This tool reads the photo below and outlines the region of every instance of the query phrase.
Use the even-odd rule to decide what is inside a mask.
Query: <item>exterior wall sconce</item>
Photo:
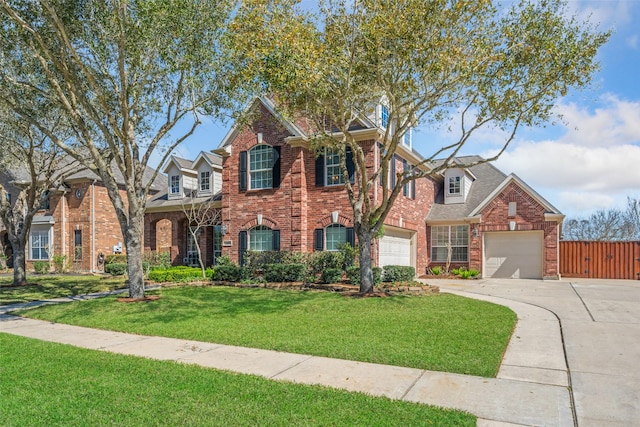
[[[475,238],[477,238],[479,233],[477,228],[473,228],[472,232],[472,236]]]

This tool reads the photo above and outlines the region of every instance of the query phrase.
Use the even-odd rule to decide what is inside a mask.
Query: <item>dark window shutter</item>
[[[280,250],[280,230],[272,230],[272,248],[275,252]]]
[[[324,229],[320,228],[314,230],[314,250],[317,251],[323,251],[324,249]]]
[[[247,231],[240,231],[239,234],[239,264],[242,266],[244,263],[244,255],[247,249]]]
[[[414,199],[416,198],[416,181],[415,179],[411,181],[411,198]]]
[[[379,168],[382,169],[383,163],[383,158],[382,160],[383,152],[383,146],[382,144],[378,144],[378,153],[380,161],[379,162]],[[379,182],[382,187],[383,184],[383,177],[382,170],[379,177]]]
[[[353,158],[353,152],[351,148],[352,147],[346,147],[345,153],[346,157],[345,161],[350,183],[354,184],[355,180],[355,164]]]
[[[247,191],[247,151],[241,151],[239,154],[239,191]]]
[[[346,243],[347,243],[353,248],[355,248],[355,236],[354,229],[353,227],[349,227],[347,228],[346,229]]]
[[[391,187],[392,189],[395,188],[396,182],[396,157],[394,154],[391,159]]]
[[[408,197],[410,188],[409,183],[408,183],[403,186],[403,195],[406,197]],[[407,161],[403,159],[403,172],[406,176],[406,174],[408,171],[408,165]]]
[[[316,158],[315,163],[315,167],[316,177],[315,182],[316,186],[321,187],[325,185],[324,180],[325,180],[324,173],[324,155],[321,155]]]
[[[281,147],[274,147],[274,153],[275,159],[272,171],[273,188],[280,188],[281,162]]]

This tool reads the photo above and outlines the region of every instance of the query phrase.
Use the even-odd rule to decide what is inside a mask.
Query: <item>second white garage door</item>
[[[390,265],[415,266],[413,260],[415,257],[412,242],[412,232],[398,229],[393,229],[389,227],[385,227],[385,235],[379,239],[379,265],[382,267]]]
[[[543,252],[543,231],[531,231],[521,232],[513,231],[511,232],[490,232],[484,233],[484,260],[483,277],[506,278],[542,278]]]

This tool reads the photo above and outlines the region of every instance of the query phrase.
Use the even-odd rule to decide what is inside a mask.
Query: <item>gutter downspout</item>
[[[96,272],[96,267],[95,262],[96,264],[95,253],[95,187],[96,179],[91,184],[91,272],[94,273]]]

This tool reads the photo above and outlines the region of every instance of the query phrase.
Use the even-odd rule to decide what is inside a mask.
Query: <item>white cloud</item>
[[[602,209],[608,209],[617,204],[616,198],[608,195],[586,192],[560,192],[558,196],[559,203],[570,208],[572,212],[590,212]],[[583,217],[587,215],[579,215]]]
[[[626,45],[632,49],[637,50],[639,46],[638,45],[639,38],[637,34],[635,34],[626,38]]]
[[[588,20],[593,23],[599,24],[602,29],[613,27],[619,29],[631,23],[634,12],[634,9],[637,5],[637,0],[612,0],[608,1],[594,0],[580,0],[576,1],[568,2],[568,10],[569,14],[576,15],[582,20]]]

